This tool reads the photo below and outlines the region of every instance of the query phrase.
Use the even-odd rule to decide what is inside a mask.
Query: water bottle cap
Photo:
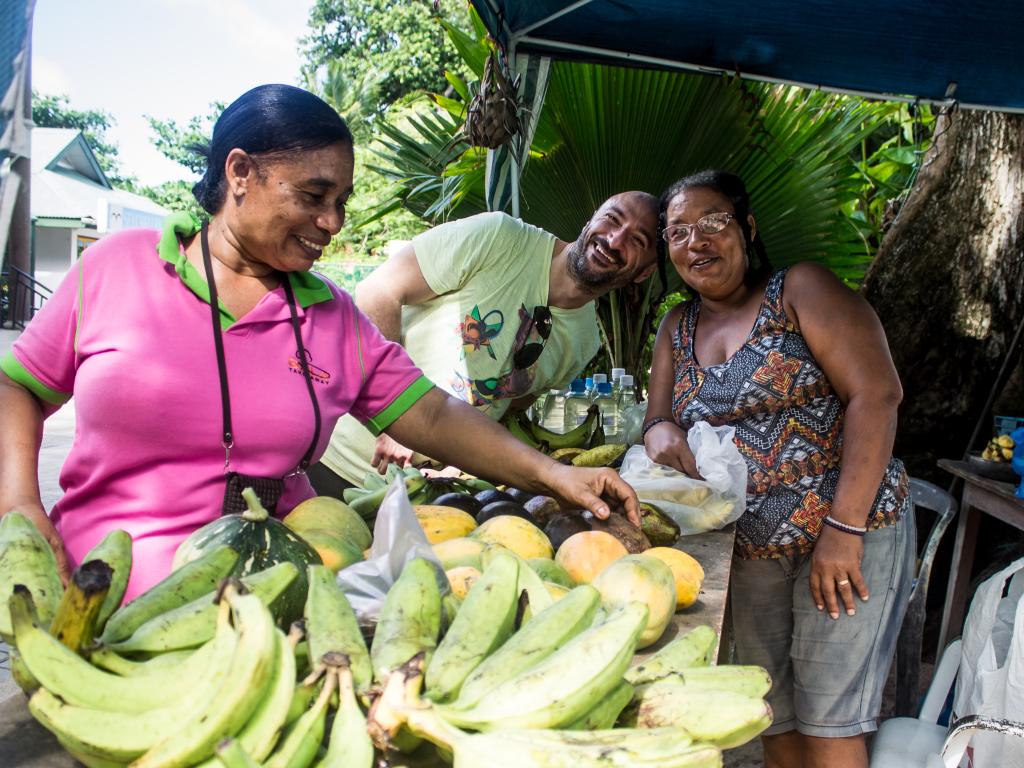
[[[585,391],[585,383],[583,379],[573,379],[570,385],[570,391],[575,392],[581,392],[581,393]]]
[[[613,381],[618,378],[619,378],[625,374],[625,368],[611,368],[611,377]]]
[[[592,376],[594,385],[607,382],[608,378],[606,374],[597,373]]]
[[[592,377],[586,377],[585,382],[585,388],[588,389],[592,389],[594,385],[594,383]]]
[[[553,388],[548,391],[548,395],[551,396],[555,396],[560,395],[562,394],[562,390],[554,388]]]
[[[601,382],[597,384],[597,391],[599,395],[610,395],[612,392],[612,385],[607,382]]]
[[[620,387],[630,386],[634,386],[634,376],[627,374],[623,374],[620,378]]]

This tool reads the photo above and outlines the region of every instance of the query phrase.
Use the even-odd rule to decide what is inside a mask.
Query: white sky
[[[162,156],[151,144],[152,134],[144,115],[186,123],[193,115],[206,115],[212,101],[230,102],[253,86],[273,82],[298,84],[301,63],[298,39],[306,34],[306,23],[312,0],[64,0],[36,0],[33,30],[33,88],[39,93],[66,95],[75,109],[100,109],[112,115],[117,122],[107,135],[118,147],[122,172],[150,185],[190,176],[187,170]]]

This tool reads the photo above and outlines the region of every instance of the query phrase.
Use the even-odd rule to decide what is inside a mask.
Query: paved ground
[[[75,419],[73,403],[68,403],[45,422],[39,464],[40,491],[44,506],[49,510],[62,493],[58,481],[59,471],[70,449],[74,436]],[[0,641],[0,702],[16,689],[10,678],[7,647]],[[19,333],[10,330],[0,329],[0,356],[6,354]]]

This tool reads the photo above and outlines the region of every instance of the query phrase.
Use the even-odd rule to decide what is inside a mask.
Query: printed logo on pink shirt
[[[330,384],[331,373],[312,364],[312,356],[308,350],[305,350],[305,356],[309,372],[313,381],[325,385]],[[302,376],[302,367],[298,357],[298,351],[296,354],[289,357],[288,366],[290,371]]]

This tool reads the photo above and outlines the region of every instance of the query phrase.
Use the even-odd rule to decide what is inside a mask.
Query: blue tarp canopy
[[[657,68],[736,73],[746,77],[884,98],[903,98],[940,103],[955,99],[962,107],[1024,112],[1024,0],[979,1],[949,0],[743,0],[471,0],[490,31],[512,54],[537,53],[561,59],[580,59]]]

